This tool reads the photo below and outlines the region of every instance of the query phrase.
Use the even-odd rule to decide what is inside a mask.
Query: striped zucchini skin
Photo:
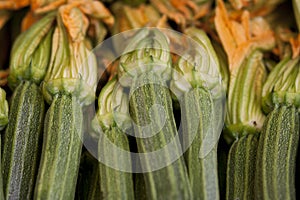
[[[132,118],[136,125],[134,129],[136,135],[140,135],[143,131],[142,127],[150,123],[151,122],[149,112],[152,108],[152,119],[156,119],[156,124],[160,122],[162,110],[152,105],[157,104],[163,107],[165,117],[165,123],[157,125],[162,127],[159,131],[153,130],[153,126],[150,127],[151,134],[156,133],[154,136],[147,138],[137,138],[137,145],[139,153],[153,152],[162,148],[172,140],[177,133],[174,116],[173,115],[172,102],[170,92],[167,87],[159,84],[160,78],[156,75],[154,73],[148,72],[135,79],[131,87],[136,88],[131,94],[129,105],[130,105],[129,110]],[[150,199],[191,199],[192,197],[191,189],[188,178],[187,169],[183,157],[181,157],[171,164],[159,170],[150,172],[144,173],[144,177],[147,196]],[[160,154],[160,158],[163,161],[170,159],[169,155],[172,153],[178,154],[181,147],[179,145],[177,149],[172,149],[173,152],[169,152],[168,150],[164,151],[164,154]],[[145,162],[141,164],[142,169],[148,171],[152,161],[146,158],[145,157]],[[159,162],[158,157],[156,162]]]
[[[215,134],[212,131],[206,132],[214,129],[209,129],[210,124],[215,126],[215,123],[210,123],[213,119],[213,101],[209,92],[202,88],[195,88],[195,89],[185,93],[183,97],[183,102],[180,104],[182,109],[182,122],[184,142],[187,139],[189,143],[191,140],[192,143],[187,150],[184,155],[186,163],[194,199],[204,200],[219,199],[218,167],[217,158],[217,145],[213,148],[211,152],[204,158],[199,158],[199,154],[201,145],[206,134]],[[197,131],[196,132],[195,138],[190,138],[193,132]]]
[[[81,159],[81,163],[79,171],[78,179],[77,180],[76,193],[75,200],[96,200],[101,199],[100,184],[99,168],[99,164],[98,160],[93,157],[89,152],[86,151],[82,154]]]
[[[80,159],[82,144],[81,142],[83,121],[82,109],[76,98],[72,96],[63,94],[60,94],[55,96],[53,101],[46,115],[45,122],[42,154],[41,159],[38,176],[35,189],[34,199],[43,199],[41,200],[49,199],[54,200],[58,199],[69,200],[74,199],[78,172],[80,163]]]
[[[257,158],[255,180],[256,199],[282,199],[286,200],[291,199],[296,199],[295,192],[295,170],[297,150],[299,138],[299,115],[295,106],[290,106],[282,105],[276,107],[267,117],[267,119],[264,124],[259,143],[257,154]]]
[[[245,199],[250,200],[255,199],[254,192],[255,167],[256,156],[258,141],[258,136],[255,134],[249,134],[242,137],[234,142],[231,147],[229,152],[227,166],[226,192],[226,200]]]
[[[108,200],[120,199],[129,200],[134,199],[134,193],[133,178],[131,173],[125,172],[119,171],[121,170],[111,168],[105,165],[100,162],[99,166],[100,176],[100,186],[103,199]],[[121,131],[117,126],[113,125],[111,128],[105,131],[105,136],[116,146],[126,151],[130,151],[129,146],[128,140],[126,134]],[[124,157],[119,155],[112,149],[112,145],[106,143],[100,138],[98,145],[98,154],[108,155],[108,154],[113,156],[109,157],[104,157],[104,159],[113,159],[114,163],[120,166],[125,165],[131,165],[131,160],[128,160]]]
[[[43,97],[39,88],[36,84],[26,81],[20,84],[15,90],[12,97],[11,108],[10,106],[9,122],[4,137],[4,142],[2,159],[3,181],[4,191],[6,199],[32,199],[36,178],[39,161],[42,135],[43,123],[45,108]]]

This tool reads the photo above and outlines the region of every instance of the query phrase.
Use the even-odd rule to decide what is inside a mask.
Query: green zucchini
[[[277,105],[274,110],[269,113],[263,127],[259,142],[257,153],[257,159],[255,177],[255,195],[256,199],[274,199],[272,200],[281,199],[296,199],[295,192],[295,170],[297,150],[299,138],[299,115],[296,107],[292,105]]]
[[[83,120],[82,109],[77,99],[71,95],[63,94],[58,94],[54,96],[52,104],[46,114],[44,131],[43,146],[38,176],[35,189],[34,199],[52,199],[50,200],[59,199],[69,200],[74,199],[75,194],[76,184],[80,161],[82,142],[82,136]]]
[[[41,141],[45,107],[42,93],[37,85],[31,82],[25,81],[16,88],[13,94],[10,108],[9,121],[4,137],[4,142],[2,159],[3,179],[4,192],[6,199],[32,199],[33,192],[36,178],[40,154]]]
[[[217,160],[217,143],[214,147],[209,153],[208,155],[203,158],[199,157],[200,148],[203,143],[204,139],[207,134],[214,134],[213,129],[211,125],[215,126],[215,123],[212,123],[214,117],[214,113],[213,100],[210,93],[206,89],[202,88],[196,88],[185,93],[183,97],[183,102],[181,102],[182,112],[182,117],[183,137],[191,137],[194,135],[196,136],[193,138],[184,138],[183,142],[192,142],[188,149],[184,154],[192,190],[194,199],[219,199],[218,171]],[[194,132],[195,134],[191,134]]]
[[[104,159],[104,164],[100,162],[99,168],[100,170],[100,186],[103,199],[112,199],[110,200],[118,199],[127,199],[129,200],[134,199],[133,181],[132,174],[127,172],[120,171],[119,169],[115,169],[105,165],[105,161]],[[125,165],[131,164],[131,161],[129,161],[123,156],[116,154],[119,152],[114,151],[111,144],[106,142],[102,139],[100,139],[98,144],[98,148],[99,154],[110,155],[109,158],[105,157],[105,159],[109,159],[113,159],[114,165],[120,166]],[[116,146],[126,151],[130,151],[129,146],[128,140],[126,134],[121,131],[117,126],[112,126],[111,129],[105,131],[105,136]]]
[[[158,75],[152,72],[146,72],[135,78],[130,92],[131,96],[129,104],[129,110],[133,120],[137,124],[134,128],[135,135],[139,136],[145,133],[143,127],[154,121],[150,119],[156,119],[154,123],[148,129],[150,134],[156,133],[153,137],[142,138],[136,137],[137,145],[139,153],[145,153],[159,150],[172,141],[177,133],[177,131],[173,114],[172,103],[170,92]],[[165,150],[159,154],[155,161],[160,163],[165,161],[170,163],[169,165],[155,171],[152,171],[153,160],[149,157],[145,156],[144,162],[141,162],[142,171],[145,171],[144,176],[147,196],[150,199],[191,199],[192,197],[191,190],[186,167],[183,157],[179,157],[181,149],[179,142],[173,147],[175,148]],[[172,163],[171,162],[170,154],[178,156],[177,160]],[[164,111],[165,119],[164,124],[159,124],[163,121],[160,113]],[[151,110],[153,116],[148,116]],[[157,127],[163,127],[157,132]],[[160,105],[159,107],[153,105]]]
[[[127,94],[124,93],[122,87],[116,87],[118,82],[116,78],[112,78],[101,91],[98,100],[99,107],[95,119],[93,126],[96,122],[101,126],[102,130],[98,129],[99,134],[100,136],[98,140],[98,153],[99,159],[100,185],[102,197],[104,199],[134,199],[134,194],[133,177],[130,170],[132,170],[132,164],[130,156],[124,156],[120,150],[130,152],[129,143],[127,136],[124,132],[130,128],[130,121],[125,120],[129,118],[128,113],[128,100]],[[93,127],[96,131],[97,128]],[[123,127],[119,127],[120,124]]]
[[[255,168],[256,152],[258,142],[258,138],[257,134],[249,134],[234,141],[231,147],[229,152],[227,165],[226,194],[226,200],[239,199],[255,199],[254,192],[255,192],[254,187]]]

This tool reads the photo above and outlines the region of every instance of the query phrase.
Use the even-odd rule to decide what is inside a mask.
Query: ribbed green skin
[[[255,195],[256,199],[262,199],[283,200],[296,199],[295,192],[295,170],[297,150],[299,138],[299,115],[296,108],[293,106],[289,106],[281,105],[283,106],[278,106],[267,116],[267,120],[265,121],[259,142],[257,153],[257,159],[255,177]]]
[[[162,148],[172,140],[177,133],[173,112],[171,97],[168,88],[160,84],[158,76],[152,73],[144,73],[138,78],[136,78],[131,89],[136,88],[132,93],[130,97],[130,113],[133,120],[136,124],[135,129],[135,134],[138,135],[143,131],[142,127],[150,123],[151,121],[149,114],[150,109],[152,106],[152,119],[156,119],[156,123],[160,122],[162,112],[164,112],[165,118],[165,123],[157,126],[163,127],[159,131],[153,130],[153,125],[150,128],[151,133],[156,133],[155,135],[149,138],[136,138],[139,153],[153,152]],[[192,199],[192,196],[186,166],[183,157],[181,157],[171,164],[159,170],[146,173],[144,175],[147,196],[150,199]],[[172,149],[172,152],[166,151],[157,158],[155,162],[162,162],[170,159],[170,153],[179,154],[181,148],[179,145],[177,149]],[[146,158],[144,163],[141,163],[142,169],[148,171],[152,161]],[[163,110],[156,107],[153,110],[154,103],[162,106]],[[143,85],[140,83],[146,83]]]
[[[100,170],[100,186],[102,195],[102,199],[109,200],[121,199],[128,200],[134,199],[134,193],[133,178],[131,173],[123,172],[117,169],[111,168],[105,165],[100,162],[99,168]],[[122,156],[118,155],[117,152],[113,151],[111,144],[104,143],[101,137],[98,144],[98,154],[109,155],[113,155],[109,157],[105,157],[105,159],[113,159],[114,164],[121,167],[123,165],[131,165],[131,161]],[[105,131],[105,136],[116,146],[124,150],[129,151],[129,145],[128,140],[126,134],[121,131],[117,126],[112,126],[110,129]]]
[[[35,189],[34,199],[39,199],[44,200],[48,199],[54,200],[58,199],[65,200],[73,200],[75,195],[76,184],[79,167],[82,144],[81,140],[82,134],[82,120],[83,122],[82,108],[74,96],[64,95],[56,95],[50,107],[47,112],[45,120],[44,136],[42,153],[39,171]]]
[[[194,199],[204,200],[219,199],[218,171],[217,154],[217,144],[213,149],[205,158],[199,158],[199,154],[201,145],[205,136],[209,134],[214,134],[213,129],[208,130],[210,125],[216,125],[213,123],[211,123],[213,119],[213,101],[209,92],[202,88],[195,88],[195,89],[185,93],[183,97],[183,102],[180,104],[182,109],[182,119],[183,135],[184,139],[183,142],[187,141],[193,141],[184,155],[186,163]],[[194,138],[192,138],[193,132],[196,134]]]
[[[226,192],[226,200],[241,199],[246,199],[248,200],[255,199],[254,192],[255,165],[257,148],[258,142],[258,136],[254,134],[250,134],[240,138],[233,143],[230,149],[228,157],[227,166]]]
[[[101,199],[100,184],[99,168],[99,164],[98,160],[91,155],[86,151],[82,154],[81,158],[81,162],[77,181],[76,192],[75,200],[97,200]]]
[[[43,122],[45,110],[44,100],[39,88],[33,83],[25,81],[21,83],[14,91],[10,108],[9,121],[4,137],[4,142],[2,158],[3,181],[4,193],[6,199],[32,199],[40,156],[41,141],[42,135]]]

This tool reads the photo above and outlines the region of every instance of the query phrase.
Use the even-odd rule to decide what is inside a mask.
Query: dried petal
[[[239,65],[240,67],[244,59],[256,49],[262,49],[267,50],[272,48],[275,44],[275,40],[273,31],[269,28],[267,23],[261,18],[257,18],[251,21],[250,21],[249,17],[249,13],[246,11],[243,12],[241,20],[242,22],[240,23],[233,19],[230,19],[229,15],[222,0],[218,0],[218,5],[216,11],[215,23],[218,34],[222,42],[224,48],[227,54],[229,62],[229,67],[232,74]]]
[[[60,6],[66,3],[67,3],[68,0],[31,0],[31,10],[36,14],[41,14],[55,10]]]
[[[79,42],[83,40],[84,40],[88,26],[89,26],[89,21],[86,16],[82,13],[80,9],[76,8],[74,4],[69,4],[71,5],[65,5],[60,7],[59,10],[59,14],[61,15],[62,21],[65,27],[73,42]]]
[[[86,14],[92,17],[97,19],[101,19],[103,22],[109,26],[112,26],[114,23],[114,18],[110,12],[101,2],[97,1],[86,0],[82,0],[81,4],[79,8]]]
[[[28,29],[42,17],[38,16],[34,15],[35,14],[31,11],[29,11],[25,16],[22,21],[21,28],[22,32],[26,31]]]
[[[27,6],[30,4],[30,0],[0,0],[0,10],[17,10]]]

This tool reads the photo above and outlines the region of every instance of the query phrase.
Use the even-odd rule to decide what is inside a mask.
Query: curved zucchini
[[[226,200],[239,199],[255,199],[254,192],[255,165],[256,156],[258,140],[258,136],[255,134],[249,134],[242,137],[234,142],[231,147],[229,152],[227,165],[226,194]]]
[[[13,94],[10,110],[9,121],[4,137],[4,142],[2,159],[3,181],[4,191],[6,199],[32,199],[33,192],[35,183],[40,155],[41,139],[45,107],[43,97],[40,90],[36,84],[27,81],[20,84],[16,89]]]
[[[267,116],[267,120],[265,121],[259,142],[257,153],[257,158],[255,180],[256,199],[271,199],[275,200],[284,199],[296,199],[295,192],[295,170],[297,150],[299,138],[299,115],[295,106],[290,106],[282,105],[277,107]]]
[[[83,120],[82,109],[76,98],[70,95],[58,94],[55,97],[46,115],[45,122],[43,147],[39,171],[35,189],[34,199],[43,199],[41,200],[49,199],[53,200],[57,199],[74,200],[77,178],[80,162],[82,143],[81,139],[82,135]]]
[[[155,73],[147,72],[149,73],[144,73],[139,77],[135,78],[132,86],[131,87],[130,107],[129,111],[136,125],[134,128],[135,135],[140,135],[144,133],[143,127],[151,123],[151,119],[155,119],[155,125],[150,126],[149,129],[151,134],[156,133],[154,136],[146,138],[136,138],[139,153],[143,153],[152,152],[161,149],[171,141],[177,133],[174,116],[173,117],[172,101],[168,88],[162,85],[159,85],[159,80],[161,80]],[[183,157],[179,157],[179,159],[167,166],[156,171],[144,173],[144,177],[147,196],[150,199],[191,199],[192,197],[191,190],[186,167]],[[159,159],[170,160],[170,154],[179,154],[181,149],[180,145],[170,151],[168,150],[164,151],[164,154],[160,154],[161,158]],[[144,162],[141,162],[142,169],[146,171],[150,171],[150,167],[153,161],[146,156]],[[161,112],[164,112],[165,116],[165,124],[158,124],[162,121]],[[162,127],[160,131],[155,130],[157,126]],[[152,111],[153,116],[149,116],[149,111]],[[153,106],[155,105],[159,105],[163,107]],[[131,89],[136,88],[134,91]]]
[[[183,97],[183,102],[181,103],[182,109],[182,124],[184,137],[190,137],[193,135],[192,132],[196,132],[195,138],[188,138],[188,141],[192,140],[192,142],[188,149],[184,154],[192,190],[194,199],[219,199],[218,171],[217,158],[217,144],[208,155],[203,158],[199,157],[200,148],[206,135],[209,134],[214,134],[213,130],[210,126],[215,124],[210,122],[213,120],[213,101],[209,92],[202,88],[195,88],[195,89],[185,93]]]

